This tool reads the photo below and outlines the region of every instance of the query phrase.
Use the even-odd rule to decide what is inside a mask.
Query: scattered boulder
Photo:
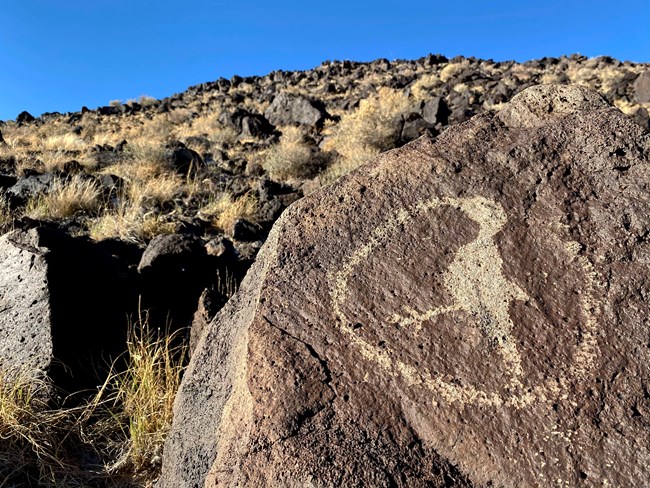
[[[216,275],[216,266],[207,254],[203,241],[197,236],[190,234],[157,235],[149,244],[143,254],[137,269],[142,278],[142,299],[144,307],[148,311],[153,322],[159,324],[167,324],[173,330],[189,326],[201,293]]]
[[[259,240],[262,238],[263,229],[260,226],[247,220],[242,218],[237,218],[233,223],[231,235],[237,241],[244,241],[249,242]]]
[[[16,202],[21,203],[26,203],[29,199],[34,198],[41,194],[48,192],[55,178],[53,174],[49,173],[26,176],[20,179],[12,186],[8,188],[7,193],[10,198]]]
[[[279,219],[239,291],[201,334],[176,400],[174,422],[166,442],[159,488],[201,486],[535,486],[559,483],[568,486],[642,486],[647,483],[650,448],[649,350],[650,234],[649,164],[650,135],[591,91],[578,87],[538,86],[522,92],[500,114],[484,114],[448,129],[434,140],[424,138],[387,154],[290,207]]]
[[[16,118],[16,122],[20,125],[22,125],[33,122],[36,120],[29,112],[25,111],[22,111]]]
[[[412,141],[425,134],[432,135],[436,132],[434,125],[427,121],[418,113],[411,112],[403,116],[401,122],[402,129],[401,130],[399,139],[399,145],[402,145],[408,142]]]
[[[194,172],[203,167],[204,163],[200,155],[195,151],[188,148],[182,143],[179,141],[173,141],[165,145],[165,158],[168,164],[178,173],[184,175]]]
[[[253,138],[257,138],[269,135],[272,133],[272,128],[268,121],[262,116],[258,114],[249,114],[241,118],[240,138],[246,139]]]
[[[327,116],[327,113],[315,102],[304,97],[291,95],[285,93],[281,93],[276,96],[271,104],[265,112],[265,116],[273,126],[295,125],[318,126],[322,124]]]
[[[648,70],[639,75],[633,85],[636,101],[639,103],[650,103],[650,70]]]
[[[436,97],[423,103],[421,109],[422,118],[427,122],[435,126],[436,124],[447,125],[449,117],[451,113],[445,101],[442,97]]]

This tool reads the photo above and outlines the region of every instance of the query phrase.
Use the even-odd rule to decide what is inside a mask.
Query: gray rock
[[[636,100],[639,103],[650,103],[650,70],[648,70],[639,75],[635,82],[633,86]]]
[[[327,113],[312,101],[304,97],[291,95],[285,93],[281,93],[276,96],[271,104],[266,111],[265,115],[269,122],[275,126],[292,125],[296,124],[310,126],[320,126],[327,116]]]
[[[14,378],[24,374],[33,379],[44,378],[52,362],[53,346],[50,317],[51,316],[50,299],[46,257],[48,250],[40,245],[38,231],[34,229],[27,232],[13,231],[0,237],[0,308],[0,370]]]
[[[28,176],[20,179],[6,191],[9,197],[19,202],[23,203],[44,193],[48,192],[55,178],[53,174],[49,173],[45,174]]]

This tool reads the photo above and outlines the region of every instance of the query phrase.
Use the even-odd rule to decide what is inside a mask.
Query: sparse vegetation
[[[25,213],[32,218],[61,219],[71,217],[80,212],[91,214],[99,210],[101,203],[101,193],[96,183],[92,180],[85,179],[79,176],[75,176],[68,181],[61,179],[56,179],[52,185],[49,193],[41,195],[29,201],[26,208]]]
[[[365,163],[381,152],[395,147],[399,136],[397,132],[399,125],[396,119],[402,114],[408,111],[412,103],[404,92],[381,87],[376,94],[366,99],[361,100],[357,109],[342,117],[341,122],[333,131],[332,137],[327,141],[326,149],[335,151],[340,155],[340,159],[329,169],[330,181]]]
[[[269,149],[264,159],[263,166],[271,178],[280,181],[299,181],[314,176],[318,170],[319,164],[318,156],[312,151],[311,147],[306,141],[306,135],[297,127],[284,127],[282,131],[280,142]]]
[[[179,385],[186,358],[186,347],[176,336],[151,330],[144,315],[131,329],[129,335],[127,364],[124,371],[111,373],[96,394],[91,394],[87,401],[76,407],[52,406],[46,393],[53,386],[29,375],[0,376],[0,486],[80,487],[85,486],[149,486],[159,473],[163,441],[171,423],[173,400]]]

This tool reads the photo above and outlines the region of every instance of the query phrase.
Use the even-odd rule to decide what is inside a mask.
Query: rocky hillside
[[[0,276],[0,386],[16,381],[45,382],[46,399],[30,419],[40,437],[43,411],[57,424],[60,408],[77,408],[108,375],[119,374],[112,384],[125,425],[135,425],[123,393],[125,379],[142,360],[146,340],[132,336],[133,323],[147,325],[146,339],[156,345],[173,333],[172,349],[189,341],[191,349],[207,355],[199,339],[214,327],[213,319],[239,285],[284,209],[381,154],[419,138],[448,141],[458,130],[466,131],[457,139],[471,147],[471,126],[460,124],[481,113],[480,121],[497,120],[508,101],[527,88],[546,83],[582,85],[598,92],[582,101],[609,102],[631,117],[619,116],[615,109],[603,112],[625,126],[625,137],[638,137],[649,128],[650,66],[601,58],[589,59],[579,56],[543,59],[520,64],[430,55],[415,61],[327,62],[310,71],[272,73],[263,77],[222,79],[196,86],[163,100],[146,98],[68,114],[50,113],[34,119],[28,112],[0,124],[0,251],[0,265],[7,271]],[[65,472],[86,472],[102,463],[129,479],[129,483],[151,482],[160,468],[162,439],[144,442],[147,455],[134,462],[137,441],[123,439],[127,426],[89,439],[85,422],[97,419],[98,400],[91,411],[55,431],[67,440],[73,425],[78,435],[65,463],[53,462]],[[0,391],[0,440],[17,438],[19,457],[30,451],[36,461],[54,456],[56,441],[48,438],[45,448],[26,434],[16,416],[2,417],[4,402],[23,399],[21,385]],[[166,398],[159,432],[166,432],[182,366],[157,350],[153,356],[165,358],[163,385],[147,398]],[[331,222],[311,216],[292,214],[307,242]],[[621,174],[626,174],[631,145],[610,148]],[[544,139],[533,139],[530,157],[556,158]],[[566,109],[565,104],[537,99],[536,117]],[[13,476],[15,459],[0,457],[0,476]],[[456,476],[455,461],[449,455],[440,467],[440,476]],[[42,478],[41,468],[26,461],[27,479]],[[470,161],[476,155],[459,144],[444,143]],[[356,215],[352,203],[331,220]],[[627,226],[637,227],[638,213],[627,213]],[[315,358],[307,367],[329,377]],[[323,389],[323,408],[330,406],[329,387]],[[465,470],[462,479],[489,479]],[[200,478],[212,467],[206,463],[197,468]],[[478,225],[464,221],[463,236]],[[350,201],[360,203],[369,184]],[[464,163],[456,157],[455,172],[462,173]],[[217,455],[211,444],[203,461]],[[87,393],[70,399],[65,396],[82,390]],[[540,195],[531,194],[526,201],[532,205]],[[595,127],[589,125],[589,138],[598,135]],[[515,144],[511,149],[515,158],[522,149]],[[180,474],[168,475],[171,487]],[[474,138],[486,136],[483,125]],[[492,178],[479,171],[476,178]],[[222,343],[222,354],[231,354]],[[300,248],[305,257],[312,251]]]

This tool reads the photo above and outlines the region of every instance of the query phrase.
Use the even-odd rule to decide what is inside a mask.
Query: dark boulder
[[[327,113],[318,103],[301,96],[290,95],[285,93],[281,93],[276,96],[271,104],[264,113],[269,122],[275,126],[298,125],[312,126],[316,127],[321,125],[327,117]]]
[[[149,311],[152,322],[164,326],[166,322],[174,330],[189,326],[201,293],[216,275],[216,264],[206,252],[203,241],[199,237],[189,234],[158,235],[149,244],[143,254],[137,269],[142,278],[142,296],[143,306]]]
[[[222,486],[502,486],[646,486],[650,461],[650,379],[648,337],[650,310],[650,200],[648,196],[650,135],[595,93],[580,87],[538,86],[520,93],[499,114],[483,114],[443,132],[435,140],[424,138],[386,154],[289,208],[277,222],[240,289],[201,334],[175,403],[174,421],[166,443],[159,487]]]
[[[423,103],[421,109],[422,118],[427,122],[435,126],[436,124],[446,125],[448,124],[448,120],[451,113],[443,97],[436,97]]]
[[[19,204],[24,204],[30,199],[48,192],[55,179],[54,175],[50,173],[27,176],[20,179],[11,187],[6,191],[9,198]]]
[[[200,155],[195,151],[186,147],[184,144],[178,141],[173,141],[165,145],[165,159],[168,165],[176,172],[183,175],[188,175],[192,173],[195,173],[204,166],[204,162]]]
[[[16,121],[19,125],[23,125],[25,124],[34,122],[36,120],[29,112],[25,111],[23,111],[16,117]]]

